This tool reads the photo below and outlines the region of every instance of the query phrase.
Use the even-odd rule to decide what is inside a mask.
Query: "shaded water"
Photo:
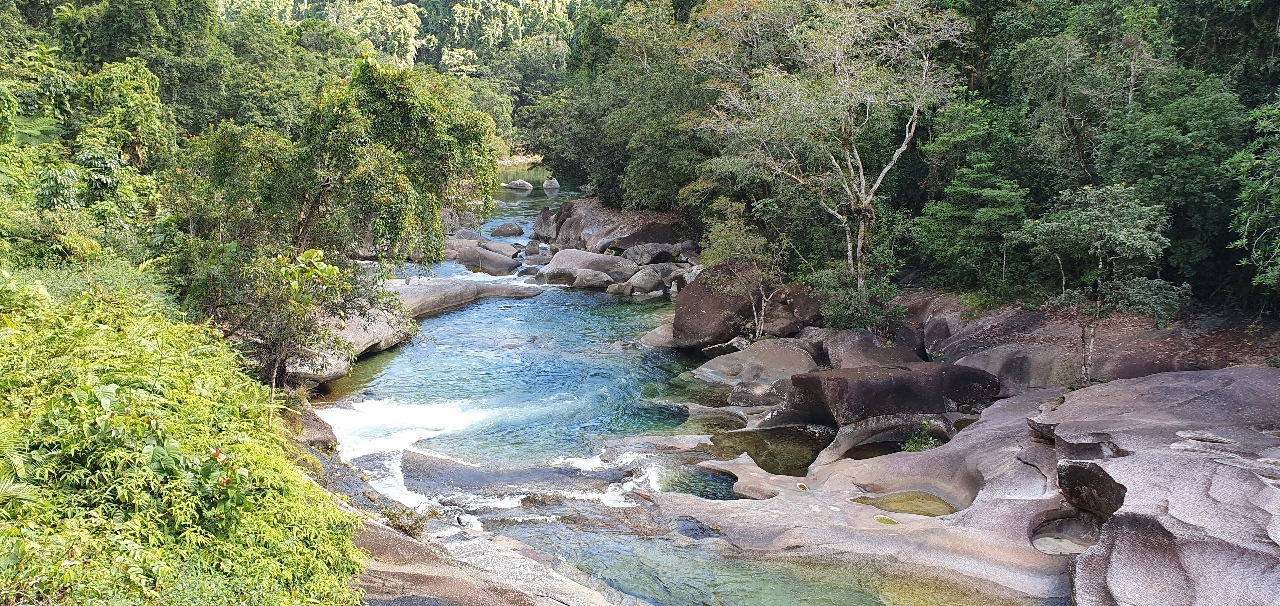
[[[636,303],[600,293],[553,288],[530,300],[486,300],[422,321],[415,341],[358,363],[350,377],[335,384],[336,404],[318,411],[338,435],[340,455],[360,469],[379,490],[410,505],[447,506],[464,510],[463,523],[512,537],[557,556],[625,594],[658,605],[702,604],[732,606],[787,604],[862,606],[881,603],[852,585],[848,574],[780,563],[764,563],[735,556],[713,530],[688,520],[669,523],[651,519],[632,489],[675,490],[710,498],[731,499],[732,478],[690,466],[690,461],[653,454],[628,453],[609,443],[628,436],[704,432],[707,419],[689,421],[683,408],[666,403],[682,396],[669,380],[691,364],[675,354],[637,346],[638,338],[670,316],[670,302]],[[504,206],[481,232],[512,219],[529,231],[539,209],[569,199],[568,187],[554,198],[539,190],[530,193],[498,192]],[[430,270],[437,275],[489,281],[524,281],[520,278],[476,275],[449,261]],[[507,173],[502,181],[522,177],[538,185],[546,175]],[[527,236],[504,240],[525,243]]]

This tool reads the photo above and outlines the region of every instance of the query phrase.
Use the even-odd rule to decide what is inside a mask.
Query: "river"
[[[883,603],[859,585],[857,572],[743,557],[711,530],[689,521],[656,520],[635,489],[682,491],[713,499],[732,498],[732,478],[691,466],[692,461],[650,452],[637,454],[619,446],[618,441],[633,436],[704,434],[717,429],[715,417],[690,419],[678,402],[687,396],[670,380],[696,362],[673,353],[638,346],[638,339],[673,313],[670,302],[622,300],[609,294],[554,288],[530,300],[487,300],[421,321],[416,340],[359,362],[350,377],[333,384],[333,404],[317,411],[336,431],[340,457],[356,466],[381,492],[410,506],[452,511],[460,524],[512,537],[563,560],[638,603],[666,606],[705,605],[741,606],[756,605],[870,606]],[[529,233],[538,210],[570,199],[576,192],[569,187],[557,192],[496,192],[502,206],[481,232],[513,220]],[[431,268],[406,268],[407,272],[498,282],[527,280],[472,273],[450,261]],[[541,183],[546,173],[506,171],[501,177]],[[496,240],[527,242],[528,236]]]

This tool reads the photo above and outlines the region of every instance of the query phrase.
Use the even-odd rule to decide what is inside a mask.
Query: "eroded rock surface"
[[[1106,605],[1229,604],[1253,605],[1276,604],[1280,589],[1280,434],[1280,368],[1234,368],[1217,371],[1166,373],[1138,379],[1117,381],[1068,394],[1061,403],[1048,403],[1033,419],[1041,434],[1051,434],[1056,451],[1078,457],[1092,455],[1094,459],[1059,461],[1057,479],[1068,502],[1105,518],[1098,543],[1078,557],[1073,582],[1077,603]]]
[[[978,420],[938,448],[918,453],[902,452],[863,460],[839,459],[813,467],[804,479],[771,474],[744,456],[731,461],[708,461],[702,465],[738,477],[734,492],[752,499],[713,504],[685,495],[659,494],[658,502],[667,514],[688,516],[720,530],[725,540],[750,551],[815,557],[872,556],[926,572],[972,578],[981,585],[995,584],[1027,599],[1073,600],[1076,605],[1275,605],[1280,585],[1280,368],[1236,367],[1222,370],[1165,373],[1097,385],[1060,396],[1057,390],[1032,390],[987,406]]]

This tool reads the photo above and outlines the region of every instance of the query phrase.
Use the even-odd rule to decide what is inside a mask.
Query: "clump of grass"
[[[387,506],[381,506],[380,511],[389,526],[407,535],[415,538],[421,535],[430,519],[438,515],[439,511],[429,508],[425,511],[408,507],[398,503],[394,503]]]
[[[921,452],[942,446],[942,442],[929,434],[932,421],[925,421],[920,429],[913,433],[904,444],[903,450],[909,452]]]

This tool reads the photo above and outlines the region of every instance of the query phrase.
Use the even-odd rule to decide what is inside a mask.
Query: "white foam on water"
[[[625,508],[636,507],[637,504],[626,498],[627,494],[637,489],[645,489],[655,492],[661,492],[660,483],[665,471],[660,465],[650,465],[645,467],[641,473],[624,482],[610,484],[604,492],[574,491],[556,491],[557,493],[567,497],[579,500],[595,500],[608,507],[617,508]]]
[[[589,458],[569,457],[558,457],[551,462],[552,466],[569,467],[582,471],[597,471],[602,469],[623,468],[631,467],[650,458],[648,454],[629,451],[624,452],[610,461],[604,461],[605,452],[603,450],[601,453]]]
[[[384,462],[383,473],[377,474],[370,474],[368,481],[371,486],[380,493],[410,508],[422,511],[440,504],[437,501],[408,489],[405,484],[401,466],[401,453],[397,453],[395,457],[390,457]]]
[[[332,427],[338,442],[338,453],[345,462],[369,454],[402,451],[418,441],[449,432],[462,430],[485,419],[491,413],[481,410],[468,410],[463,407],[470,402],[465,400],[451,401],[429,404],[405,404],[392,399],[370,399],[345,406],[317,409],[317,414]]]
[[[606,491],[602,493],[583,491],[556,491],[556,493],[569,498],[586,501],[598,501],[606,506],[616,508],[625,508],[636,507],[636,504],[626,499],[625,494],[627,492],[620,484],[611,484]]]
[[[560,520],[560,516],[550,515],[529,515],[525,516],[515,516],[500,518],[505,521],[518,523],[539,522],[556,522]]]
[[[468,493],[458,492],[449,495],[444,499],[458,504],[468,510],[493,509],[514,509],[522,506],[527,494],[515,494],[496,497],[489,497]]]
[[[483,525],[477,517],[469,514],[462,514],[458,516],[457,520],[460,526],[476,531],[484,531]]]
[[[655,465],[651,465],[645,467],[642,473],[623,483],[622,488],[628,492],[640,488],[645,488],[654,492],[661,492],[660,483],[662,478],[666,472],[661,466]]]
[[[610,466],[602,460],[602,455],[597,455],[590,458],[566,457],[560,457],[552,461],[552,465],[563,467],[567,466],[582,471],[596,471]]]
[[[620,466],[627,466],[632,465],[650,458],[648,454],[631,451],[626,451],[617,457],[615,461],[615,465]]]

